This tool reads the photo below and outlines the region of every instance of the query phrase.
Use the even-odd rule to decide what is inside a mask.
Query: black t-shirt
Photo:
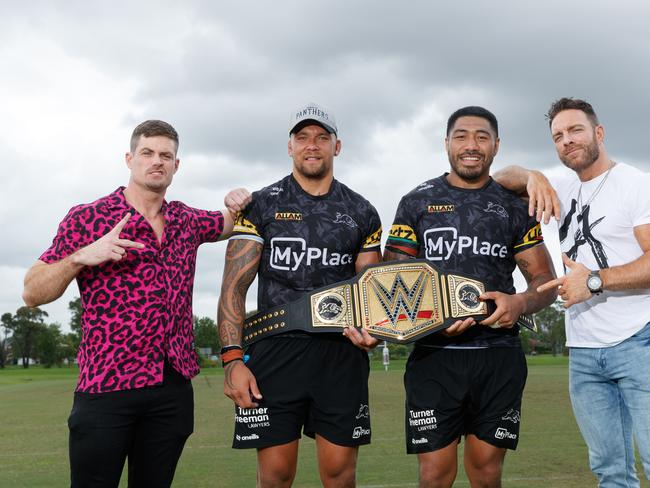
[[[232,238],[252,239],[264,244],[258,272],[258,310],[261,311],[296,300],[303,294],[317,288],[351,278],[355,275],[355,259],[360,252],[380,251],[381,235],[381,221],[375,208],[365,199],[335,179],[326,195],[312,196],[303,190],[293,176],[289,176],[253,194],[252,203],[237,217]]]
[[[386,245],[389,250],[427,259],[443,271],[469,275],[483,282],[488,290],[494,290],[510,294],[515,293],[512,274],[516,266],[514,255],[543,242],[540,224],[528,215],[527,205],[514,193],[506,189],[491,179],[481,189],[466,189],[454,187],[449,184],[445,175],[424,182],[401,199]],[[418,343],[445,346],[478,347],[519,345],[517,325],[511,329],[492,329],[486,326],[474,326],[461,335],[449,339],[438,333],[425,337]]]

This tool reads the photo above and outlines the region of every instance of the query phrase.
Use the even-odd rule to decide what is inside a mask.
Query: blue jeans
[[[570,348],[570,394],[575,416],[581,432],[588,446],[591,470],[597,475],[600,488],[633,488],[640,487],[635,468],[633,436],[640,453],[646,477],[650,479],[650,323],[640,331],[616,346],[604,348]]]

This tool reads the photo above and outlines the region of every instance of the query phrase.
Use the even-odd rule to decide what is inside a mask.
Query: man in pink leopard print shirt
[[[200,244],[229,237],[233,226],[231,212],[235,213],[248,203],[249,193],[241,189],[230,192],[224,200],[229,211],[210,211],[195,209],[177,201],[168,202],[163,198],[178,168],[178,135],[172,126],[162,121],[150,120],[138,125],[133,132],[126,163],[130,171],[129,184],[92,203],[74,206],[61,223],[52,244],[26,274],[23,297],[27,306],[37,306],[59,298],[73,279],[77,279],[82,301],[82,340],[78,353],[80,373],[69,421],[71,478],[71,487],[117,487],[126,457],[129,461],[129,486],[169,487],[185,442],[193,430],[193,396],[191,380],[199,371],[193,340],[191,303],[197,250]]]

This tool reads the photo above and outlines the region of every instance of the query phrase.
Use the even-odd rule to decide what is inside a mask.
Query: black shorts
[[[349,447],[370,443],[370,420],[368,402],[368,387],[369,365],[367,353],[356,347],[346,337],[321,334],[298,336],[277,336],[263,340],[251,346],[247,352],[250,357],[246,363],[254,375],[263,398],[256,409],[242,409],[235,406],[235,427],[233,448],[261,448],[288,443],[300,438],[302,428],[305,435],[313,437],[317,434],[337,445]]]
[[[522,395],[527,375],[527,366],[522,348],[449,349],[428,347],[416,347],[408,360],[404,380],[406,391],[406,406],[405,419],[407,452],[411,454],[430,452],[445,447],[464,434],[472,434],[491,445],[515,450],[518,441]]]
[[[137,389],[98,393],[76,392],[71,413],[68,420],[69,432],[69,450],[71,473],[71,487],[115,487],[119,485],[125,462],[128,456],[128,486],[143,486],[170,487],[186,440],[193,431],[194,419],[194,404],[192,383],[165,362],[163,384]]]

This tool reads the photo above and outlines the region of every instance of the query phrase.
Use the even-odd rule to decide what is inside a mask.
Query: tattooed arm
[[[512,295],[494,291],[483,293],[480,298],[484,300],[490,299],[495,301],[497,308],[494,313],[480,323],[484,325],[504,327],[511,327],[520,315],[534,313],[553,303],[557,296],[557,292],[555,288],[541,292],[537,292],[537,287],[555,278],[555,273],[553,264],[547,249],[544,243],[515,254],[515,260],[528,285],[527,289],[523,292]]]
[[[218,328],[222,347],[233,345],[241,345],[242,328],[245,317],[245,300],[247,291],[256,276],[262,252],[262,245],[255,241],[244,239],[235,239],[228,242],[221,292],[218,307]],[[225,367],[224,394],[233,400],[241,408],[255,408],[258,404],[253,400],[262,398],[253,375],[241,360],[229,362]]]

